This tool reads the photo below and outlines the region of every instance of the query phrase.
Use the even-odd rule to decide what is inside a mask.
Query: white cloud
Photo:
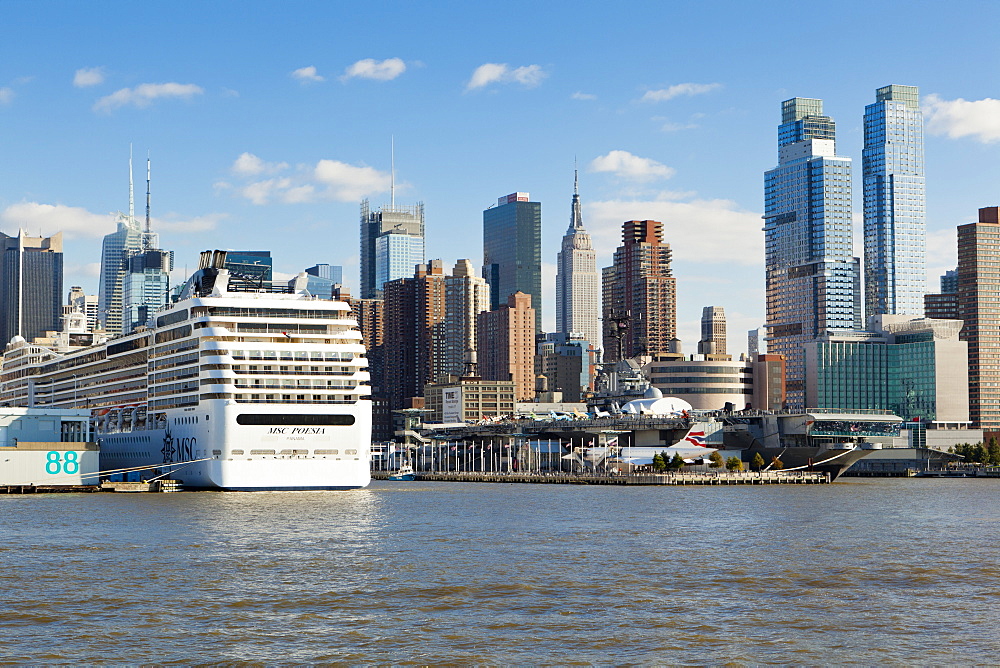
[[[744,210],[730,200],[696,200],[684,202],[660,200],[612,200],[595,202],[587,206],[586,219],[596,248],[607,249],[608,261],[612,250],[620,244],[622,222],[630,220],[656,220],[664,223],[664,241],[672,246],[674,260],[706,264],[763,266],[764,257],[761,213]]]
[[[983,143],[1000,142],[1000,100],[989,98],[970,101],[960,98],[953,100],[945,100],[936,95],[932,94],[923,98],[923,106],[929,134],[946,135],[952,139],[970,136]]]
[[[683,83],[670,86],[666,89],[652,90],[647,91],[640,100],[643,102],[657,102],[666,101],[681,96],[692,96],[707,93],[722,87],[719,83],[704,84],[690,83]]]
[[[257,156],[248,152],[243,152],[234,162],[230,170],[236,174],[249,175],[257,175],[265,173],[275,173],[283,170],[289,167],[288,163],[284,162],[276,163],[270,163],[266,162]]]
[[[5,105],[10,104],[13,99],[15,95],[13,89],[6,87],[0,87],[0,105]]]
[[[241,188],[239,192],[244,197],[256,205],[265,205],[278,193],[291,187],[291,180],[287,178],[281,179],[272,179],[251,183]]]
[[[571,99],[578,100],[592,101],[597,99],[597,95],[586,93],[581,92],[577,91],[571,95]]]
[[[314,66],[307,66],[295,70],[290,73],[291,77],[303,83],[317,82],[321,82],[325,80],[322,76],[317,74],[317,68]]]
[[[27,233],[48,236],[62,231],[67,238],[82,237],[99,237],[113,231],[116,226],[114,217],[108,214],[95,214],[79,207],[44,204],[36,202],[21,202],[7,207],[0,212],[0,227],[9,234],[16,234],[19,229],[24,229]]]
[[[612,150],[606,155],[597,157],[591,162],[589,168],[591,172],[610,172],[620,177],[638,180],[648,180],[658,178],[669,178],[674,175],[675,170],[652,159],[639,157],[623,150]]]
[[[19,229],[24,229],[28,234],[48,236],[61,231],[66,239],[80,238],[99,238],[115,230],[117,225],[115,216],[110,214],[96,214],[79,207],[44,204],[36,202],[20,202],[0,211],[0,228],[10,234],[16,234]],[[228,214],[219,213],[189,218],[183,218],[173,214],[162,217],[153,217],[150,222],[154,231],[163,232],[185,233],[205,231],[214,229],[218,222],[226,218]]]
[[[157,99],[166,98],[174,98],[189,99],[204,92],[202,88],[194,84],[181,84],[172,82],[162,84],[144,83],[132,89],[124,88],[99,99],[93,107],[95,111],[109,112],[117,108],[128,105],[143,108],[148,106]]]
[[[82,68],[75,71],[73,82],[74,86],[80,88],[88,87],[98,85],[105,81],[105,72],[103,67],[95,67],[93,68]]]
[[[467,91],[484,87],[494,83],[518,83],[526,87],[535,87],[548,75],[539,65],[524,66],[512,69],[506,64],[486,63],[476,68],[466,87]]]
[[[388,190],[391,179],[389,174],[366,166],[357,166],[331,159],[323,159],[312,165],[298,165],[294,173],[287,176],[267,178],[235,185],[224,181],[217,182],[213,187],[219,192],[232,190],[255,205],[266,205],[275,200],[286,203],[299,203],[329,200],[348,202],[355,201],[363,197]],[[232,164],[231,171],[236,175],[250,179],[265,174],[274,174],[290,167],[286,162],[268,163],[249,153],[244,153]]]
[[[341,79],[346,80],[352,78],[361,78],[385,81],[394,79],[406,71],[406,63],[401,59],[397,57],[378,61],[370,58],[357,61],[346,69]]]
[[[283,193],[282,198],[285,203],[304,203],[314,201],[316,197],[316,189],[314,185],[308,184],[290,187]]]
[[[326,195],[333,199],[348,202],[358,200],[366,195],[387,190],[390,185],[391,179],[390,174],[366,166],[358,167],[340,161],[324,159],[318,162],[314,170],[314,175],[317,181],[326,186]]]

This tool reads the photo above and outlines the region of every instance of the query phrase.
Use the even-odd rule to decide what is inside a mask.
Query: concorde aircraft
[[[702,423],[695,423],[689,430],[683,439],[668,447],[656,446],[622,447],[613,459],[635,466],[651,465],[655,455],[665,453],[667,457],[672,459],[676,453],[687,463],[693,463],[697,460],[707,457],[719,448],[706,447],[706,432]]]

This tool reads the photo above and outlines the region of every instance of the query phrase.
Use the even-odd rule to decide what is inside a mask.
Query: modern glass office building
[[[860,261],[853,254],[851,208],[851,159],[835,154],[835,121],[822,114],[822,100],[794,98],[782,102],[782,122],[778,129],[779,165],[765,173],[765,223],[767,352],[786,356],[786,399],[790,408],[805,409],[803,345],[830,330],[848,330],[861,328]]]
[[[30,237],[20,230],[16,237],[0,233],[0,336],[3,346],[18,334],[29,342],[38,337],[45,336],[46,331],[61,330],[63,266],[62,234],[58,233],[50,237]]]
[[[369,202],[366,198],[361,204],[360,229],[360,296],[364,299],[381,297],[381,293],[386,280],[380,279],[391,274],[395,277],[391,279],[412,277],[415,265],[425,263],[425,227],[423,202],[412,206],[396,206],[394,202],[375,211],[370,210]],[[405,245],[408,253],[406,260],[408,266],[403,274],[398,274],[398,267],[391,268],[378,263],[378,240],[389,234],[412,237],[407,240],[397,238],[384,243],[397,249]],[[397,256],[383,254],[383,260],[393,261]],[[383,251],[389,252],[393,249],[383,246]]]
[[[151,248],[143,251],[126,255],[124,276],[122,286],[122,334],[130,333],[140,326],[147,324],[153,314],[168,303],[169,297],[170,272],[173,268],[173,253],[155,248]],[[153,246],[158,245],[158,239],[153,235]]]
[[[423,238],[402,232],[391,231],[377,237],[375,245],[376,293],[380,294],[385,283],[402,278],[412,278],[416,266],[424,262],[425,243]]]
[[[805,345],[807,385],[806,400],[810,408],[838,409],[846,411],[878,409],[891,411],[908,421],[918,420],[966,427],[970,421],[967,361],[968,344],[958,338],[963,323],[959,320],[911,318],[907,316],[882,315],[872,319],[872,331],[833,332]]]
[[[140,251],[142,247],[142,230],[134,216],[118,213],[117,230],[104,236],[102,246],[100,278],[98,293],[98,320],[106,331],[116,335],[122,331],[123,313],[123,284],[125,273],[125,260],[127,255]]]
[[[541,331],[542,296],[541,291],[541,203],[530,201],[530,193],[518,192],[499,198],[497,205],[483,211],[483,230],[484,252],[483,276],[490,286],[491,311],[508,303],[508,298],[516,292],[521,292],[531,295],[531,305],[535,313],[537,331]]]
[[[876,102],[865,107],[864,122],[864,147],[862,156],[864,213],[865,303],[866,318],[878,314],[923,315],[926,289],[926,241],[923,119],[919,104],[919,89],[913,86],[889,85],[876,90]]]
[[[309,275],[331,280],[335,284],[343,284],[343,266],[326,264],[318,264],[304,270]]]

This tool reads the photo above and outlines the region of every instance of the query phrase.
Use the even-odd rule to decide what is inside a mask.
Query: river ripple
[[[662,664],[995,663],[1000,653],[1000,580],[998,482],[989,480],[843,480],[833,485],[635,488],[540,485],[375,482],[368,490],[338,493],[217,493],[0,496],[0,659],[7,663],[172,663],[213,662],[391,664]]]

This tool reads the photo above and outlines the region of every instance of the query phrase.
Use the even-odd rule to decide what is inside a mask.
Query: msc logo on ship
[[[184,462],[194,459],[194,451],[197,445],[197,437],[189,437],[174,439],[168,426],[165,432],[161,451],[164,463]]]

